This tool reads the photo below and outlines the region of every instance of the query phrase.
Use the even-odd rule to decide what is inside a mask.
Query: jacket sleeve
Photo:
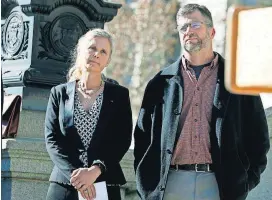
[[[150,81],[145,90],[143,99],[141,107],[139,113],[134,132],[134,144],[135,142],[134,149],[134,158],[135,156],[134,165],[134,166],[135,173],[139,164],[147,150],[150,144],[151,140],[151,128],[152,124],[151,111],[151,107],[150,103],[152,95],[152,91],[150,87]]]
[[[122,159],[125,154],[128,150],[131,144],[132,134],[132,114],[128,88],[126,89],[124,93],[120,95],[123,95],[122,100],[120,104],[120,108],[116,117],[115,115],[115,130],[112,130],[114,134],[114,137],[111,137],[111,142],[110,140],[107,144],[107,149],[103,154],[101,158],[97,158],[102,161],[106,169],[109,168],[110,165],[119,163]]]
[[[69,157],[68,149],[65,145],[65,139],[63,135],[60,130],[59,121],[59,102],[57,98],[56,93],[55,87],[52,87],[47,108],[45,120],[45,137],[46,147],[50,157],[53,162],[68,180],[70,180],[71,175],[72,171],[76,169],[72,164]]]
[[[244,105],[246,106],[244,111],[245,119],[244,126],[246,127],[245,131],[245,146],[250,165],[248,172],[248,182],[250,190],[254,188],[259,182],[261,173],[265,170],[267,163],[267,159],[266,155],[270,147],[268,128],[266,117],[260,96],[245,96],[246,101]]]

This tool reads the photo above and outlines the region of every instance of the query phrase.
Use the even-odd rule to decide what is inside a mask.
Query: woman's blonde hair
[[[77,44],[72,52],[71,57],[71,67],[68,72],[67,77],[68,81],[71,81],[78,80],[81,78],[82,74],[82,70],[80,64],[80,53],[82,52],[81,49],[84,45],[86,43],[86,39],[88,39],[96,37],[103,37],[108,39],[110,44],[110,49],[111,47],[109,59],[110,60],[112,53],[113,44],[112,43],[112,36],[106,31],[102,29],[94,29],[89,31],[86,34],[82,35]]]

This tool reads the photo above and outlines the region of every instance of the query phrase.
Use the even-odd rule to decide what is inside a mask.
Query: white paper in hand
[[[95,189],[96,193],[96,198],[93,200],[108,200],[108,195],[107,190],[106,183],[105,181],[103,182],[99,182],[94,184]],[[79,198],[77,199],[81,200],[85,200],[81,195],[81,194],[82,193],[78,192],[78,196]]]

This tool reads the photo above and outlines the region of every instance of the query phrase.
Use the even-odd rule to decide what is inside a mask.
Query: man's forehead
[[[187,16],[182,16],[178,17],[178,18],[177,22],[180,24],[181,22],[182,24],[194,21],[202,21],[204,17],[202,15],[199,11],[195,11],[191,13],[186,15]]]

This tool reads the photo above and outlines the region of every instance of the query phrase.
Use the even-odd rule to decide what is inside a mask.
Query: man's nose
[[[183,33],[187,35],[191,32],[192,28],[191,30],[191,25],[188,25],[185,32]]]

